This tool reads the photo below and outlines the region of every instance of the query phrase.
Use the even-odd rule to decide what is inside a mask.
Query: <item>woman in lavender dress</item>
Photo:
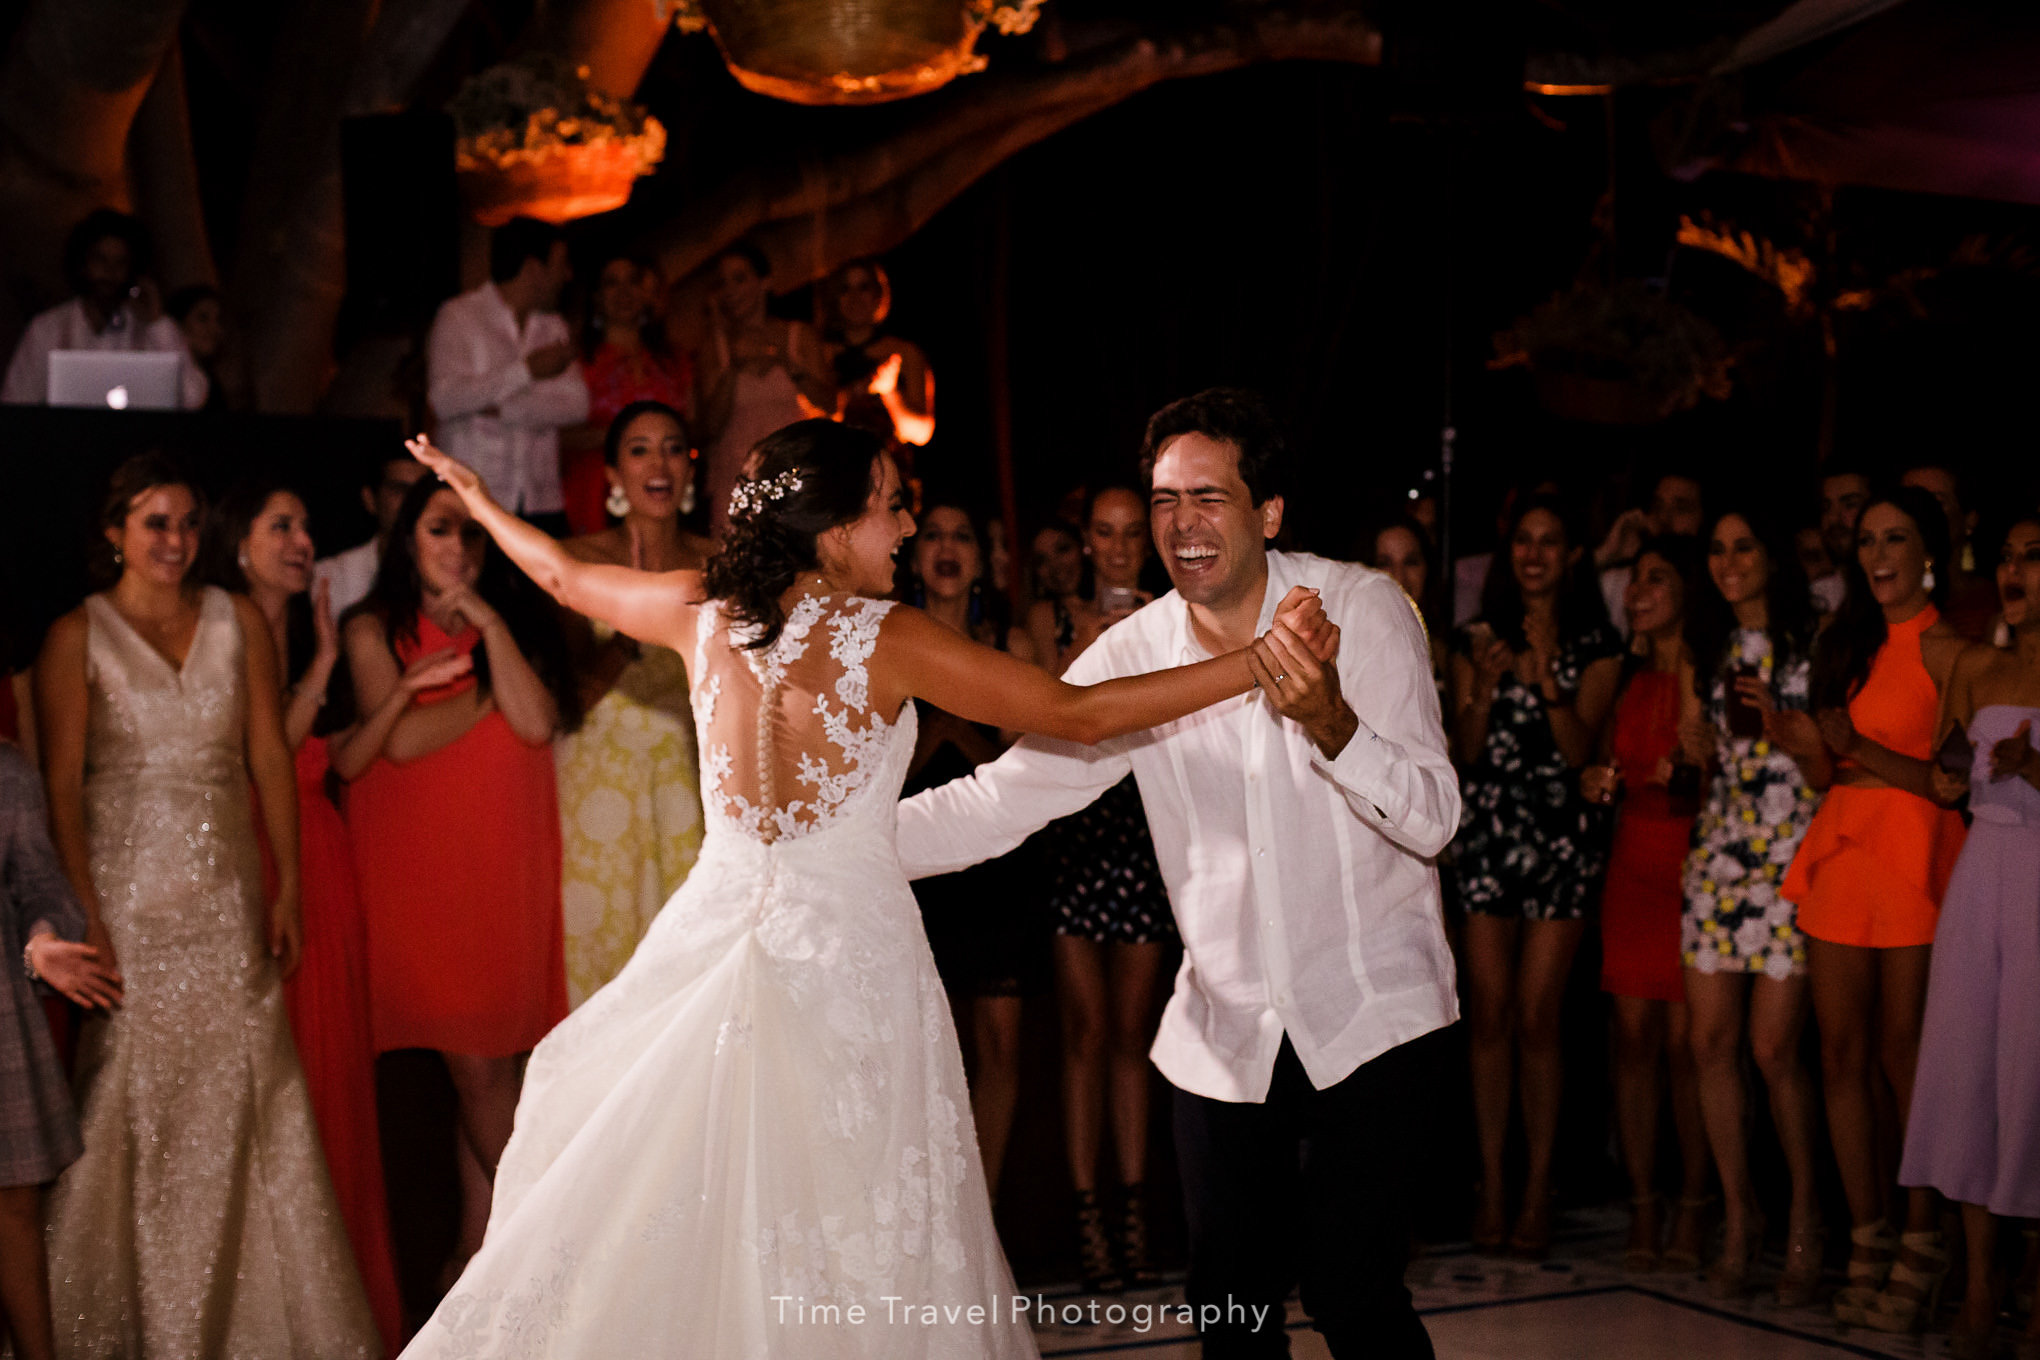
[[[1996,575],[2010,647],[1971,649],[1958,660],[1945,698],[1944,732],[1962,724],[1975,751],[1966,772],[1935,771],[1936,793],[1949,804],[1967,790],[1974,821],[1945,893],[1934,946],[1916,1082],[1900,1177],[1907,1187],[1931,1187],[1960,1203],[1968,1254],[1968,1290],[1949,1345],[1952,1356],[1987,1355],[2000,1306],[1992,1263],[1994,1217],[2040,1218],[2040,1068],[2029,1050],[2040,1029],[2040,748],[2040,514],[2011,527]],[[2021,1355],[2040,1352],[2040,1311],[2035,1311]]]

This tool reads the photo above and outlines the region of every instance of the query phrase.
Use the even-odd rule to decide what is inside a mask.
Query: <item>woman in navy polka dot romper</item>
[[[1155,1282],[1148,1260],[1144,1188],[1149,1082],[1147,1052],[1154,1036],[1156,990],[1180,942],[1137,789],[1130,776],[1084,810],[1049,827],[1057,988],[1062,1020],[1065,1135],[1076,1199],[1079,1252],[1084,1285],[1095,1293]],[[1037,602],[1029,621],[1038,652],[1058,675],[1106,629],[1150,598],[1138,585],[1150,544],[1146,497],[1127,486],[1095,490],[1081,524],[1089,578],[1074,596]],[[1121,1195],[1115,1231],[1109,1231],[1098,1193],[1098,1165],[1108,1105]]]

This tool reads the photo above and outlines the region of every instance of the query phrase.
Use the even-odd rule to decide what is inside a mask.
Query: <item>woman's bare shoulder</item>
[[[627,539],[621,526],[612,527],[560,541],[562,550],[577,561],[594,564],[629,565],[629,551]]]

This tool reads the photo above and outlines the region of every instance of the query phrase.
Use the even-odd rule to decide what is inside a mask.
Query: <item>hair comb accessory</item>
[[[789,469],[769,478],[752,478],[739,482],[731,492],[728,511],[730,518],[735,519],[756,514],[766,506],[802,489],[803,484],[797,469]]]

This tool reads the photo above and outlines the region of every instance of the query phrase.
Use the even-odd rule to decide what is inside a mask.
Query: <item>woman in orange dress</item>
[[[505,570],[455,494],[431,477],[413,486],[393,527],[375,586],[344,626],[343,640],[364,722],[335,768],[353,783],[348,811],[361,896],[367,919],[371,1015],[376,1050],[427,1048],[442,1054],[456,1090],[463,1215],[454,1265],[477,1250],[486,1227],[494,1169],[509,1135],[520,1085],[519,1060],[567,1012],[560,885],[561,848],[551,740],[573,713],[571,685],[555,616],[549,605]],[[469,656],[472,670],[445,683],[420,689],[434,662]]]
[[[1922,1306],[1947,1268],[1930,1190],[1910,1191],[1905,1232],[1895,1243],[1883,1210],[1889,1187],[1879,1181],[1874,1150],[1873,1053],[1895,1095],[1900,1128],[1908,1117],[1939,903],[1965,836],[1960,817],[1932,801],[1933,739],[1941,693],[1965,644],[1936,608],[1946,594],[1949,562],[1947,521],[1930,493],[1902,486],[1865,504],[1857,520],[1857,547],[1844,602],[1817,649],[1812,691],[1821,734],[1836,763],[1835,781],[1809,829],[1779,891],[1798,906],[1798,924],[1808,939],[1811,985],[1820,1034],[1830,1132],[1853,1223],[1848,1287],[1836,1297],[1835,1312],[1844,1321],[1906,1329],[1924,1319]]]
[[[304,963],[284,984],[284,1000],[328,1168],[374,1319],[390,1356],[402,1347],[402,1312],[392,1252],[378,1128],[374,1059],[369,1020],[365,929],[346,827],[327,790],[328,740],[344,741],[351,710],[342,684],[338,703],[329,702],[329,689],[340,651],[324,581],[312,590],[313,544],[306,505],[295,492],[263,479],[236,486],[218,505],[208,544],[207,578],[215,585],[251,598],[266,622],[286,680],[282,697],[284,738],[295,753]],[[265,835],[262,845],[266,878],[274,885],[273,858]]]

